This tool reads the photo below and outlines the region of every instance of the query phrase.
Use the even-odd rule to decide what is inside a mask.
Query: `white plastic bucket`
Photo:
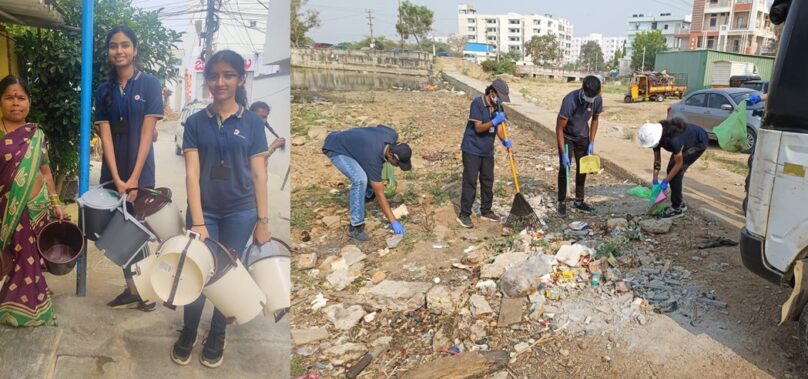
[[[198,239],[198,234],[188,231],[185,235],[181,235],[170,238],[160,246],[158,257],[151,271],[150,280],[156,295],[165,302],[168,307],[190,304],[200,296],[205,285],[213,274],[215,266],[214,256],[206,244]]]
[[[150,255],[140,261],[132,265],[130,269],[133,274],[132,279],[135,287],[141,299],[147,303],[157,303],[160,299],[155,292],[150,280],[151,274],[157,260],[157,255]]]
[[[177,207],[172,201],[171,194],[171,190],[163,187],[154,189],[140,188],[138,190],[144,193],[139,193],[134,205],[135,214],[138,219],[143,221],[152,233],[154,233],[158,240],[162,242],[166,241],[172,237],[183,234],[184,223]]]
[[[229,323],[245,324],[263,312],[266,302],[266,296],[252,278],[244,266],[238,259],[234,253],[216,241],[210,240],[219,246],[220,250],[217,254],[215,273],[203,290],[203,293],[227,319]]]
[[[289,251],[288,245],[279,240],[273,238],[273,240],[261,246],[252,245],[248,248],[246,261],[249,266],[249,272],[255,282],[265,295],[267,300],[264,310],[265,317],[278,321],[288,312],[291,305],[291,265],[289,253],[282,253],[279,245]]]

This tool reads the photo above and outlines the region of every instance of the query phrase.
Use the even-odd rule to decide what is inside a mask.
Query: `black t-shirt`
[[[659,150],[662,148],[675,154],[694,147],[706,147],[708,143],[708,136],[706,131],[702,128],[696,125],[688,123],[684,131],[666,140],[662,140],[655,150]]]
[[[382,167],[385,161],[383,156],[385,145],[395,143],[398,138],[397,132],[383,124],[375,127],[361,127],[330,133],[326,138],[322,149],[328,156],[339,155],[349,156],[358,162],[365,172],[369,181],[374,182],[381,182]]]
[[[564,97],[558,116],[567,119],[567,125],[564,129],[564,134],[566,138],[575,141],[581,141],[589,138],[589,121],[593,116],[597,116],[601,113],[603,109],[601,96],[597,96],[592,104],[584,101],[582,97],[582,88],[571,92]]]

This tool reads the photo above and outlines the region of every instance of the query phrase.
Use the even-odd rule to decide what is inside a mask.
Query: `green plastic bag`
[[[736,152],[744,150],[748,148],[747,131],[747,122],[746,101],[741,101],[741,103],[733,113],[713,130],[718,140],[720,147],[724,150],[730,152]]]
[[[651,197],[652,191],[650,188],[642,186],[637,186],[633,188],[632,188],[627,191],[628,194],[642,199],[648,199]]]
[[[384,192],[386,197],[391,197],[395,195],[397,187],[397,182],[395,177],[394,168],[389,162],[385,162],[383,166],[382,175],[382,179],[385,184]]]

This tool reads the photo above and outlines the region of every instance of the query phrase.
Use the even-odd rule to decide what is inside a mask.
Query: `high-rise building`
[[[584,37],[574,37],[572,40],[570,52],[570,60],[566,62],[574,62],[579,59],[582,47],[588,42],[592,41],[597,43],[600,47],[602,51],[604,60],[608,62],[612,60],[616,52],[620,50],[626,45],[627,41],[626,37],[603,37],[603,35],[598,33],[592,33]]]
[[[487,43],[496,46],[497,50],[502,53],[517,51],[525,59],[524,45],[535,36],[553,34],[557,36],[565,61],[571,58],[570,51],[572,42],[573,28],[572,24],[566,19],[555,18],[550,14],[538,15],[533,14],[525,15],[515,13],[499,14],[478,14],[473,6],[468,4],[460,4],[458,8],[458,34],[467,37],[469,42]]]
[[[755,55],[771,53],[775,39],[774,29],[769,19],[769,12],[767,0],[693,0],[693,22],[690,29],[687,47],[692,50],[701,49],[712,49],[721,51]]]
[[[627,42],[627,56],[631,56],[633,52],[633,42],[637,34],[647,32],[654,30],[659,30],[665,38],[667,47],[669,51],[687,50],[687,40],[690,34],[691,19],[691,15],[679,16],[674,16],[670,13],[662,13],[657,16],[647,16],[643,14],[634,14],[628,19]]]

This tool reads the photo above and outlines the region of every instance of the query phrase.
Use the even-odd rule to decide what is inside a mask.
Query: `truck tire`
[[[802,311],[800,316],[799,323],[799,340],[800,348],[804,362],[808,362],[808,305]]]
[[[665,100],[665,96],[660,94],[661,95],[657,95],[656,100],[659,102],[663,102]]]
[[[627,103],[631,103],[633,102],[633,98],[629,95],[627,95],[626,97],[625,95],[624,102]]]

